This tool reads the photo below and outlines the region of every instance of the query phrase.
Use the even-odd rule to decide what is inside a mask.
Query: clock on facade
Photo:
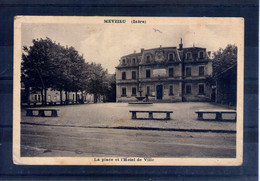
[[[164,60],[164,55],[162,51],[158,52],[156,52],[155,59],[156,61],[161,62]]]

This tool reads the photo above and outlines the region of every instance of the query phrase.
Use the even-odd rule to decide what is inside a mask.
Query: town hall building
[[[148,101],[159,102],[169,102],[192,101],[210,101],[211,97],[211,88],[210,79],[212,76],[212,61],[210,58],[210,52],[207,52],[205,48],[196,47],[184,48],[181,40],[179,47],[162,47],[150,49],[141,49],[140,53],[135,53],[123,56],[119,61],[119,64],[116,68],[116,98],[117,102],[130,102],[137,101],[136,96],[144,96],[150,100]]]

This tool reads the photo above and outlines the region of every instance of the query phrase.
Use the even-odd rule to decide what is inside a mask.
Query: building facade
[[[66,105],[66,100],[68,104],[75,104],[77,99],[78,103],[88,103],[103,102],[104,96],[100,95],[95,98],[94,94],[89,94],[85,92],[78,92],[77,94],[74,92],[67,92],[67,99],[66,99],[66,95],[65,91],[61,91],[55,90],[49,87],[46,91],[46,104],[48,105],[52,105],[61,104],[61,96],[62,98],[62,103]],[[22,85],[21,94],[21,104],[24,105],[40,105],[42,104],[42,100],[44,96],[44,91],[34,90],[30,87],[27,93],[26,92]]]
[[[148,97],[149,101],[158,102],[168,102],[191,101],[210,101],[211,97],[211,86],[209,81],[212,76],[212,62],[206,49],[197,47],[183,48],[182,41],[178,47],[162,47],[151,49],[141,49],[141,53],[135,53],[123,56],[119,61],[119,64],[116,68],[116,90],[117,94],[116,98],[117,102],[132,102],[137,100],[135,96],[144,96]]]

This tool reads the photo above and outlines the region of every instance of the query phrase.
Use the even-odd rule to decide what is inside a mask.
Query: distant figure
[[[145,97],[147,99],[145,99],[147,103],[149,101],[148,94],[146,94]]]
[[[55,97],[54,95],[54,100],[53,101],[54,105],[56,105],[57,99],[56,95]]]
[[[216,101],[216,89],[214,87],[212,90],[211,97],[211,101],[214,102]]]
[[[211,101],[214,102],[215,102],[216,97],[216,93],[214,92],[212,92],[211,97]]]

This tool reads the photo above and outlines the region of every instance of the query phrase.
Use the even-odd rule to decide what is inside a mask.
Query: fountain
[[[144,101],[142,100],[146,97],[144,96],[142,96],[142,92],[144,92],[140,89],[138,92],[139,92],[139,96],[134,97],[139,101]]]
[[[151,102],[146,101],[145,103],[144,98],[145,100],[146,96],[142,96],[142,92],[144,92],[140,89],[142,88],[140,86],[138,93],[139,91],[139,96],[134,97],[139,101],[135,102],[131,102],[128,104],[154,104]]]

